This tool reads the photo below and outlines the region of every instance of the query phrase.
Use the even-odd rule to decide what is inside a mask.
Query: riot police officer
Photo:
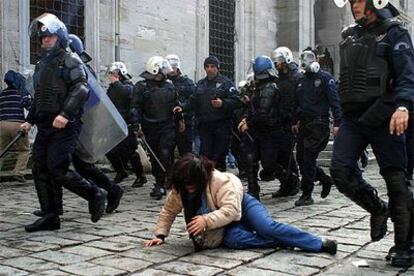
[[[281,185],[279,190],[271,195],[274,197],[295,196],[299,191],[298,167],[293,154],[293,150],[295,142],[295,137],[291,131],[291,125],[296,108],[295,97],[295,90],[299,80],[303,75],[299,72],[297,64],[294,61],[293,55],[290,49],[282,46],[275,49],[272,53],[272,59],[278,72],[278,76],[276,83],[280,92],[280,103],[281,112],[280,112],[282,127],[284,131],[284,137],[282,138],[284,146],[279,150],[277,162],[283,165],[289,175],[291,175],[291,179],[283,181],[281,181]],[[284,176],[279,176],[278,178],[284,178]]]
[[[341,117],[339,98],[335,81],[330,74],[320,69],[316,52],[309,47],[302,52],[300,60],[300,66],[305,71],[304,75],[299,81],[296,90],[297,106],[298,106],[294,121],[293,131],[298,133],[297,155],[297,159],[302,177],[301,182],[302,195],[295,203],[296,206],[310,205],[313,204],[312,193],[314,187],[314,183],[317,179],[317,174],[323,174],[319,177],[321,180],[322,187],[321,198],[327,197],[330,191],[332,183],[330,178],[317,165],[317,159],[319,154],[326,146],[329,140],[330,133],[329,120],[331,110],[334,117],[334,123],[333,132],[336,136]]]
[[[184,111],[194,111],[198,126],[198,132],[200,136],[201,143],[200,154],[205,156],[215,162],[217,169],[224,171],[226,170],[225,158],[229,151],[232,134],[232,119],[233,111],[240,107],[240,101],[237,94],[237,91],[231,80],[219,73],[220,67],[220,62],[216,56],[208,56],[204,62],[204,67],[207,76],[197,83],[195,92],[190,98],[188,102],[184,104]]]
[[[168,74],[168,78],[172,81],[177,90],[179,102],[182,103],[188,101],[190,96],[194,93],[195,87],[194,83],[187,75],[183,75],[181,69],[181,63],[180,59],[177,55],[171,54],[166,56],[167,61],[169,62],[173,70]],[[182,132],[176,131],[176,140],[177,146],[180,156],[182,156],[186,153],[191,153],[192,151],[193,138],[194,116],[194,112],[187,112],[183,114],[183,118],[185,123],[185,131]]]
[[[413,250],[409,248],[413,240],[413,197],[406,184],[405,171],[407,161],[404,132],[407,127],[414,97],[414,55],[412,42],[409,34],[394,17],[399,14],[395,7],[388,1],[369,0],[349,1],[356,23],[342,31],[343,40],[340,44],[340,93],[342,109],[344,114],[339,133],[335,140],[331,168],[331,175],[338,190],[371,214],[371,237],[375,242],[386,235],[388,212],[385,203],[379,198],[375,189],[369,185],[363,186],[359,185],[355,174],[354,165],[367,145],[371,144],[387,187],[389,200],[389,211],[394,227],[394,245],[389,255],[393,267],[408,267],[414,264]],[[344,6],[348,1],[337,1],[338,6]]]
[[[139,156],[137,152],[138,144],[137,138],[135,133],[139,128],[137,115],[132,110],[131,104],[132,100],[134,87],[130,79],[131,78],[124,63],[120,62],[113,62],[110,67],[107,76],[111,83],[109,86],[107,94],[127,124],[128,126],[128,136],[110,151],[106,155],[111,164],[117,173],[114,179],[115,183],[118,183],[128,176],[126,169],[129,161],[136,176],[136,178],[131,187],[141,187],[148,181],[143,174],[143,167]]]
[[[286,147],[285,142],[286,131],[284,128],[284,114],[282,114],[281,97],[281,93],[276,84],[277,72],[270,57],[261,55],[254,60],[253,68],[255,80],[255,88],[251,97],[247,116],[240,122],[239,127],[240,132],[245,133],[249,132],[252,140],[247,147],[247,155],[248,165],[247,169],[248,189],[249,193],[259,199],[260,188],[257,182],[258,162],[260,160],[264,171],[268,174],[276,174],[284,187],[288,184],[284,182],[294,178],[290,175],[285,175],[288,164],[278,164],[276,161],[282,149]]]
[[[135,86],[134,95],[133,107],[137,112],[145,138],[154,153],[150,158],[152,168],[152,172],[156,181],[150,196],[159,201],[165,193],[166,170],[171,166],[173,159],[172,155],[175,144],[175,129],[177,124],[180,132],[184,131],[185,127],[180,110],[177,92],[171,81],[167,79],[167,75],[172,71],[171,67],[167,60],[159,56],[153,56],[146,62],[146,70],[140,76],[145,79],[137,82]]]
[[[95,223],[102,215],[104,211],[106,195],[107,193],[68,169],[72,155],[77,145],[81,126],[80,118],[82,113],[82,108],[88,97],[88,91],[85,73],[82,62],[78,57],[66,50],[69,41],[66,26],[53,14],[45,13],[31,21],[30,28],[31,35],[35,35],[40,40],[42,57],[35,67],[34,80],[34,86],[35,90],[34,101],[25,122],[21,125],[21,129],[28,133],[32,125],[36,124],[38,130],[33,147],[33,175],[39,200],[44,216],[31,224],[24,227],[27,232],[59,229],[62,197],[61,191],[63,186],[89,200],[92,219]]]

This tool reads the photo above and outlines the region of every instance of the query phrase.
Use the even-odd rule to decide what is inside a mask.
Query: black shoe
[[[259,173],[259,178],[260,176],[261,181],[273,181],[276,177],[274,173],[268,172],[262,169]]]
[[[390,256],[391,262],[391,266],[397,267],[401,267],[406,268],[411,267],[414,263],[414,255],[409,249],[403,250],[398,249],[394,249],[394,251]]]
[[[140,176],[142,177],[137,177],[135,181],[134,182],[131,187],[135,188],[142,187],[146,182],[147,184],[147,178],[144,176]]]
[[[156,200],[161,200],[163,195],[164,195],[165,191],[166,190],[157,185],[154,185],[154,187],[150,193],[150,197],[154,198]]]
[[[91,215],[91,221],[95,223],[102,217],[105,212],[105,202],[107,198],[107,194],[109,194],[104,190],[99,188],[99,190],[89,202],[89,211]]]
[[[388,209],[387,207],[384,212],[381,212],[376,214],[372,214],[370,218],[370,229],[371,240],[374,241],[378,241],[382,239],[386,234],[387,230],[387,221],[389,216]]]
[[[312,205],[314,202],[312,198],[311,194],[302,194],[300,198],[295,202],[295,206],[305,206]]]
[[[60,229],[60,220],[59,216],[57,216],[53,214],[54,215],[47,215],[37,220],[33,223],[25,226],[26,233],[27,232],[31,232],[42,231],[47,230],[48,231]]]
[[[338,245],[336,240],[333,240],[325,239],[322,244],[321,252],[325,252],[331,254],[331,255],[335,255],[337,253],[337,249]]]
[[[118,185],[115,185],[113,189],[107,196],[107,201],[106,213],[111,213],[117,209],[119,205],[124,192],[122,188]]]
[[[124,170],[123,172],[118,172],[115,177],[114,180],[115,183],[118,183],[123,182],[121,181],[128,177],[128,172],[127,174]]]
[[[289,190],[280,188],[277,192],[272,193],[272,197],[274,198],[285,197],[292,196],[296,195],[299,191],[299,188],[297,187],[294,189]]]
[[[331,190],[331,188],[333,184],[331,177],[327,175],[323,175],[321,178],[320,182],[322,186],[321,197],[322,198],[326,198],[329,194]]]

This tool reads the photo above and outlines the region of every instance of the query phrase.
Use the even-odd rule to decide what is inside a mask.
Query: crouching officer
[[[340,93],[342,109],[344,114],[339,133],[335,141],[331,166],[331,175],[338,190],[371,214],[371,240],[380,240],[386,234],[388,213],[385,203],[379,198],[375,189],[369,185],[359,185],[353,169],[358,159],[368,144],[372,147],[387,187],[389,200],[389,211],[394,227],[394,245],[389,255],[393,267],[408,267],[414,264],[414,252],[411,247],[413,239],[413,197],[406,184],[405,171],[407,161],[404,132],[407,128],[414,95],[414,54],[412,42],[409,33],[393,18],[399,14],[393,5],[383,0],[367,0],[365,1],[349,1],[356,25],[346,28],[342,33],[343,40],[340,44]],[[339,6],[344,6],[348,1],[342,1]]]
[[[39,199],[44,216],[33,223],[24,228],[29,232],[59,229],[60,225],[59,213],[61,212],[61,185],[89,200],[91,204],[92,221],[96,222],[103,214],[105,203],[106,193],[77,175],[68,171],[72,156],[77,145],[81,126],[80,118],[82,113],[82,108],[88,97],[88,91],[85,71],[81,60],[70,52],[66,50],[68,46],[68,33],[65,25],[53,14],[45,13],[33,20],[30,26],[31,35],[36,35],[41,43],[41,59],[36,65],[33,78],[35,91],[33,103],[25,122],[21,125],[21,129],[28,133],[32,125],[36,124],[38,130],[33,147],[33,175]]]
[[[156,181],[150,196],[159,201],[166,193],[165,189],[166,173],[173,161],[173,149],[175,145],[175,131],[177,123],[180,132],[184,131],[185,127],[180,110],[176,89],[170,80],[167,79],[167,74],[171,72],[171,67],[167,60],[159,56],[153,56],[146,62],[146,70],[140,75],[144,80],[137,82],[135,86],[133,103],[133,107],[136,111],[144,134],[147,142],[156,156],[151,155],[150,159],[152,167],[152,172]]]
[[[297,155],[297,159],[302,177],[301,182],[302,195],[295,203],[296,206],[310,205],[313,204],[312,193],[318,172],[323,175],[320,176],[322,187],[321,198],[327,197],[330,191],[332,183],[330,178],[317,166],[317,159],[319,154],[326,146],[329,140],[330,132],[329,121],[330,109],[334,117],[334,125],[333,129],[334,135],[338,132],[341,114],[339,98],[335,81],[330,74],[320,69],[316,53],[310,48],[306,48],[301,55],[300,62],[301,68],[305,71],[304,75],[300,80],[296,89],[297,106],[298,106],[294,121],[293,131],[298,133]]]

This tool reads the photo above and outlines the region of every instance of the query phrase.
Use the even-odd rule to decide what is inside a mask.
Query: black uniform
[[[176,131],[176,140],[177,146],[180,156],[182,156],[186,153],[191,153],[193,149],[192,148],[193,139],[194,135],[193,130],[194,132],[194,112],[187,112],[182,115],[185,123],[185,131],[183,132]],[[190,96],[194,93],[195,85],[193,81],[185,75],[180,74],[176,76],[169,76],[169,78],[173,83],[177,90],[178,94],[178,98],[180,103],[184,103],[189,100]]]
[[[170,80],[154,81],[156,80],[144,80],[136,83],[134,93],[134,97],[133,106],[137,113],[146,140],[165,169],[160,166],[152,155],[150,159],[152,167],[152,173],[156,180],[153,191],[150,195],[157,199],[161,199],[162,195],[165,194],[165,183],[166,171],[171,166],[173,159],[172,155],[175,144],[175,120],[183,118],[175,118],[173,112],[174,107],[179,106],[179,103],[176,89]]]
[[[232,134],[232,116],[235,109],[239,108],[241,103],[236,90],[232,82],[225,76],[219,74],[211,81],[206,77],[198,82],[194,93],[189,100],[184,106],[184,111],[194,111],[198,127],[198,132],[200,136],[201,144],[200,154],[205,156],[216,163],[216,168],[223,171],[226,169],[225,158],[229,151]],[[222,100],[224,104],[219,108],[212,107],[211,100],[218,98]]]
[[[35,90],[34,101],[26,120],[31,124],[36,124],[38,130],[33,147],[33,174],[42,212],[46,215],[34,223],[26,226],[26,231],[52,230],[60,227],[59,215],[62,211],[62,186],[89,200],[92,204],[89,209],[93,215],[91,220],[96,221],[102,214],[106,196],[106,192],[102,192],[99,188],[68,169],[74,151],[77,145],[81,126],[80,120],[83,104],[87,101],[88,93],[85,74],[82,63],[77,57],[61,48],[56,48],[46,52],[35,68],[34,79],[34,86]],[[63,129],[54,128],[52,124],[58,114],[70,120]],[[95,210],[99,205],[101,210]]]
[[[137,114],[133,112],[131,105],[134,87],[132,83],[121,76],[121,80],[111,83],[108,89],[108,96],[114,104],[120,114],[127,124],[128,126],[128,136],[110,151],[106,155],[111,164],[117,173],[117,174],[114,180],[117,183],[121,182],[123,178],[128,176],[126,169],[129,161],[131,163],[132,169],[136,175],[136,179],[132,187],[140,187],[147,181],[143,175],[143,167],[139,156],[136,151],[138,147],[138,143],[136,135],[134,132],[139,129]]]
[[[336,83],[332,76],[328,73],[322,70],[316,73],[306,72],[299,82],[296,91],[296,95],[298,108],[295,117],[295,121],[300,121],[297,148],[297,159],[302,177],[301,182],[301,188],[303,193],[300,199],[294,203],[297,205],[308,205],[314,203],[311,195],[314,187],[314,183],[317,179],[318,173],[324,176],[319,178],[327,178],[321,169],[317,165],[317,159],[319,154],[326,146],[329,140],[330,132],[329,121],[330,109],[334,117],[334,127],[339,126],[341,116],[341,112]],[[322,181],[323,187],[321,196],[324,198],[329,194],[331,184],[330,179]]]
[[[331,175],[338,190],[367,211],[371,213],[371,239],[380,240],[386,233],[388,215],[386,205],[378,196],[376,190],[369,185],[360,186],[355,175],[354,165],[367,145],[371,144],[379,165],[381,174],[386,182],[389,199],[389,210],[394,226],[394,237],[396,254],[392,258],[391,264],[397,266],[411,266],[414,262],[414,258],[408,249],[413,240],[412,226],[413,222],[413,203],[412,194],[407,187],[405,176],[407,158],[405,144],[405,135],[390,135],[389,130],[390,119],[397,107],[405,107],[411,111],[414,97],[414,53],[411,39],[407,31],[391,18],[377,21],[365,27],[353,25],[342,32],[343,40],[340,44],[341,53],[340,94],[344,117],[340,127],[339,134],[335,141],[331,167]]]

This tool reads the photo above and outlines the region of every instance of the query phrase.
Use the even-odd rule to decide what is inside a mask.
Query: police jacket
[[[174,123],[174,119],[181,119],[180,116],[174,118],[173,110],[175,106],[180,106],[176,89],[170,80],[154,81],[156,80],[143,80],[136,83],[134,88],[133,103],[132,102],[133,108],[137,115],[139,123],[144,124],[163,124]]]
[[[246,119],[248,126],[257,129],[265,130],[280,129],[282,128],[281,117],[281,101],[280,92],[276,83],[276,78],[271,77],[267,79],[256,82],[256,86],[250,99],[249,106]]]
[[[225,120],[231,120],[234,110],[240,107],[241,103],[240,99],[238,97],[237,92],[231,80],[219,73],[213,80],[210,80],[206,77],[198,82],[194,93],[187,102],[183,105],[184,111],[194,111],[196,118],[200,123],[207,122],[211,122]],[[223,105],[219,108],[212,107],[211,101],[214,99],[222,99]]]
[[[36,65],[33,77],[34,81],[34,100],[26,120],[28,122],[43,127],[51,127],[54,119],[57,115],[61,115],[70,121],[79,120],[82,114],[83,106],[88,97],[88,92],[86,74],[84,70],[82,61],[75,55],[61,48],[58,48],[45,53],[41,59]]]
[[[131,111],[131,105],[133,90],[133,84],[129,80],[123,79],[110,84],[108,89],[107,94],[127,124],[130,125],[136,124],[138,119],[134,117],[134,115]]]
[[[374,109],[371,113],[381,114],[383,118],[390,118],[396,107],[403,106],[411,110],[414,97],[414,57],[412,41],[408,32],[396,20],[389,18],[363,27],[355,25],[346,28],[342,33],[343,40],[340,44],[341,63],[340,68],[340,94],[344,115],[348,117],[358,117],[367,112],[367,110]]]
[[[177,91],[178,95],[178,99],[181,104],[183,104],[189,100],[190,96],[194,93],[195,89],[195,85],[194,83],[188,76],[179,74],[180,75],[174,76],[170,76],[169,78],[173,83]],[[191,120],[195,113],[191,112],[187,112],[183,114],[186,121]]]
[[[297,108],[295,98],[295,91],[300,79],[303,77],[303,74],[299,72],[297,66],[293,64],[289,64],[289,67],[287,68],[287,72],[279,72],[279,76],[276,83],[280,92],[280,121],[284,127],[290,128],[292,122]]]
[[[302,78],[298,82],[296,90],[296,98],[297,108],[294,121],[301,120],[311,120],[315,118],[328,121],[330,116],[329,112],[331,109],[334,119],[334,126],[339,126],[342,114],[340,104],[336,83],[331,74],[325,71],[321,70],[316,73],[306,72]]]

